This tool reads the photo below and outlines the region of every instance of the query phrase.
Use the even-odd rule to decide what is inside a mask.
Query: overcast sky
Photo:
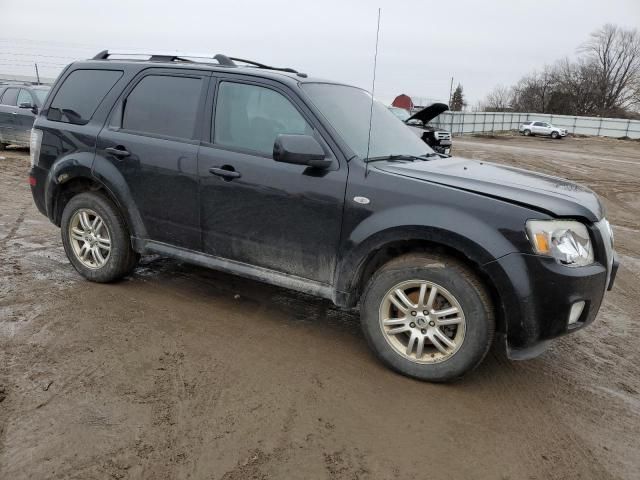
[[[587,39],[590,32],[608,22],[631,28],[640,27],[640,0],[599,0],[423,1],[273,0],[182,1],[140,0],[28,0],[0,0],[0,74],[29,74],[33,72],[32,63],[37,60],[43,76],[54,77],[63,65],[77,58],[85,58],[105,48],[115,48],[222,53],[275,65],[292,67],[318,77],[333,79],[371,89],[371,84],[378,5],[382,10],[376,97],[388,103],[399,93],[444,100],[448,99],[451,76],[463,85],[469,103],[473,106],[497,84],[510,85],[523,75],[565,56],[574,56],[579,45]]]

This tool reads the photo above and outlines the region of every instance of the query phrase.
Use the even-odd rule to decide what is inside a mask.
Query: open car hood
[[[420,120],[425,124],[427,123],[445,111],[449,110],[449,106],[443,103],[434,103],[417,112],[405,121],[408,122],[414,120]]]

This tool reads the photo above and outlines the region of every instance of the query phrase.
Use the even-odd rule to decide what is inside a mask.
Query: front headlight
[[[536,253],[552,257],[561,264],[572,267],[588,265],[594,263],[594,256],[592,246],[586,226],[578,221],[568,220],[529,220],[526,224],[527,234]]]

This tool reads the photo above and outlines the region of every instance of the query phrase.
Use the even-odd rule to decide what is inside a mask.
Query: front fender
[[[336,290],[350,294],[357,285],[368,260],[381,248],[396,242],[420,240],[440,244],[458,251],[474,263],[481,266],[507,254],[522,249],[527,241],[522,228],[523,222],[519,215],[513,221],[511,227],[495,225],[482,220],[462,210],[444,205],[428,205],[417,204],[390,208],[367,216],[354,227],[343,244],[334,282]]]

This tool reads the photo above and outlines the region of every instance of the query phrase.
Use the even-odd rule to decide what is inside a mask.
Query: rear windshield
[[[55,96],[48,110],[47,119],[55,121],[76,124],[86,124],[91,118],[102,100],[124,73],[117,70],[75,70],[67,77]]]

